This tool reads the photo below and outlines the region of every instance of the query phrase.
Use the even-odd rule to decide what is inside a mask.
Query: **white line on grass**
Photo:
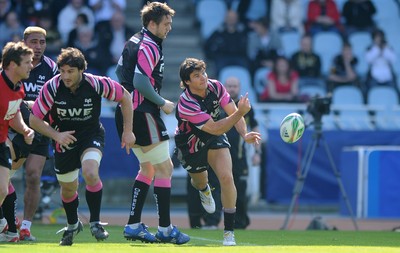
[[[197,240],[210,242],[215,243],[220,243],[222,246],[222,241],[220,240],[216,240],[200,237],[195,237],[191,236],[192,239],[196,239]],[[248,243],[237,243],[237,245],[248,246],[262,246],[260,245]]]

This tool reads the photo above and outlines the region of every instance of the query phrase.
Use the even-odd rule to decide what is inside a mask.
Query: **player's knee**
[[[85,169],[87,170],[82,170],[82,174],[86,183],[86,184],[90,184],[90,185],[95,183],[100,179],[99,176],[98,171],[93,169]]]
[[[41,175],[40,171],[30,171],[30,172],[26,174],[25,178],[27,186],[28,185],[39,185],[40,183]]]
[[[233,176],[227,173],[228,174],[224,174],[222,175],[217,179],[219,179],[220,185],[226,186],[230,186],[234,185]]]

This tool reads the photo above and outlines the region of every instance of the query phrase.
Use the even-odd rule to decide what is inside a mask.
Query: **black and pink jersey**
[[[233,101],[223,85],[218,80],[208,79],[208,95],[204,98],[191,93],[189,89],[185,89],[183,93],[180,96],[176,110],[176,117],[178,121],[178,128],[176,129],[175,138],[176,145],[181,149],[184,154],[182,155],[197,153],[203,146],[204,148],[209,140],[215,136],[213,135],[201,130],[205,123],[211,118],[215,121],[221,119],[221,109],[229,103]]]
[[[133,106],[134,110],[145,112],[154,113],[159,112],[159,107],[155,104],[148,100],[134,88],[133,79],[135,73],[140,73],[149,77],[151,83],[155,91],[159,94],[162,87],[162,83],[164,68],[164,59],[162,51],[162,40],[143,27],[141,32],[137,33],[130,38],[126,43],[118,63],[117,71],[120,78],[120,82],[132,95]]]
[[[53,60],[46,56],[43,56],[39,64],[31,70],[30,74],[28,79],[22,80],[24,85],[25,95],[25,100],[30,101],[35,101],[38,96],[41,89],[45,83],[56,75],[58,71],[57,64]]]
[[[59,74],[54,77],[44,85],[32,109],[32,113],[42,120],[49,112],[49,120],[52,127],[61,132],[71,130],[75,130],[74,136],[79,140],[91,135],[91,133],[95,133],[100,130],[101,125],[99,120],[101,111],[101,102],[103,97],[109,100],[118,102],[122,99],[124,92],[123,87],[117,82],[107,77],[98,76],[87,73],[83,73],[83,77],[75,93],[73,93],[66,87],[61,79]]]

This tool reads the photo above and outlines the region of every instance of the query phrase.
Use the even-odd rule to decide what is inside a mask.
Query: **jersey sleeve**
[[[56,95],[58,86],[60,81],[60,75],[58,75],[46,82],[42,88],[37,99],[36,99],[32,108],[32,114],[41,119],[43,119],[48,113],[51,109],[54,103],[54,99]]]
[[[99,95],[109,100],[118,102],[122,100],[124,92],[124,87],[123,89],[122,85],[108,77],[92,75],[93,74],[85,74],[86,79],[92,86]]]
[[[185,99],[181,97],[177,107],[178,112],[178,116],[184,121],[187,121],[191,123],[197,127],[198,129],[202,129],[202,128],[205,124],[211,117],[210,115],[203,111],[201,109],[199,104],[192,101],[185,100]]]
[[[155,67],[160,59],[160,55],[158,50],[155,45],[149,44],[147,45],[142,45],[139,50],[137,56],[138,59],[135,71],[136,73],[140,73],[147,76],[151,79],[153,79],[152,77],[152,73]]]

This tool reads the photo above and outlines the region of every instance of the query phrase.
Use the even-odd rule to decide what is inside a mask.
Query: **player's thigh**
[[[214,171],[218,178],[220,179],[223,177],[229,177],[233,179],[232,174],[232,162],[229,150],[228,148],[222,148],[220,149],[209,149],[208,154],[208,161],[211,167]]]

